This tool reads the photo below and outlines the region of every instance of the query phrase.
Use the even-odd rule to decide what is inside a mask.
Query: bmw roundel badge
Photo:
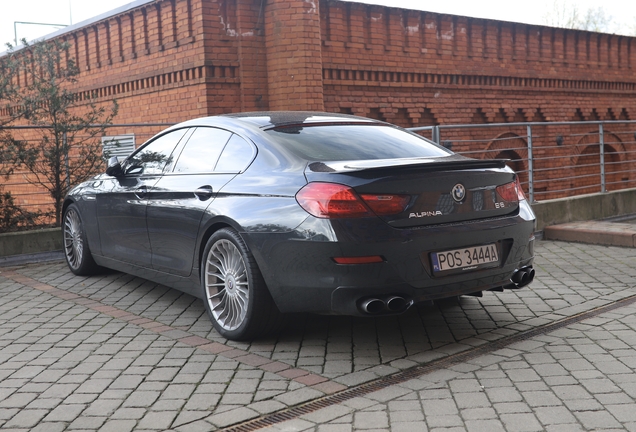
[[[461,184],[456,184],[452,189],[451,194],[453,199],[457,202],[462,202],[466,196],[466,192],[465,187]]]

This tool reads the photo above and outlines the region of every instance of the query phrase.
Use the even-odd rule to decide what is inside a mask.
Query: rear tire
[[[223,228],[212,235],[205,247],[201,265],[202,272],[201,281],[206,309],[215,329],[225,338],[233,340],[247,340],[262,336],[278,329],[282,322],[282,315],[276,307],[253,256],[243,240],[235,230],[228,228]]]
[[[74,274],[82,276],[92,275],[98,273],[100,268],[95,262],[89,248],[83,223],[78,208],[75,204],[70,204],[66,209],[63,216],[63,241],[65,257],[69,268]]]

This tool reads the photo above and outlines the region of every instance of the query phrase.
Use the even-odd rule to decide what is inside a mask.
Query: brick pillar
[[[265,21],[269,106],[270,110],[324,110],[321,47],[319,0],[268,0],[265,15]]]

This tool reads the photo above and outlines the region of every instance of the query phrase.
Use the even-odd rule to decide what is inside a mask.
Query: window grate
[[[107,158],[115,156],[120,160],[124,159],[130,155],[135,149],[135,134],[129,135],[107,136],[101,138],[103,149],[103,155]]]

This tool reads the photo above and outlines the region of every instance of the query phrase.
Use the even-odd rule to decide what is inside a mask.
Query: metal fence
[[[608,121],[508,123],[428,126],[409,128],[458,153],[475,158],[509,158],[509,165],[519,174],[522,185],[531,202],[556,198],[636,187],[636,121],[624,120]],[[51,199],[44,190],[34,185],[27,172],[17,170],[9,179],[1,179],[3,190],[11,192],[17,204],[29,209],[45,209],[51,205]],[[159,131],[171,125],[167,123],[113,124],[107,128],[110,136],[134,135],[136,148]],[[16,139],[37,140],[40,127],[32,126],[5,127]]]
[[[624,120],[609,120],[603,121],[571,122],[545,122],[431,126],[410,128],[414,132],[426,135],[434,141],[463,155],[479,158],[505,158],[510,160],[509,165],[518,172],[523,186],[531,202],[550,199],[636,187],[636,121]]]

